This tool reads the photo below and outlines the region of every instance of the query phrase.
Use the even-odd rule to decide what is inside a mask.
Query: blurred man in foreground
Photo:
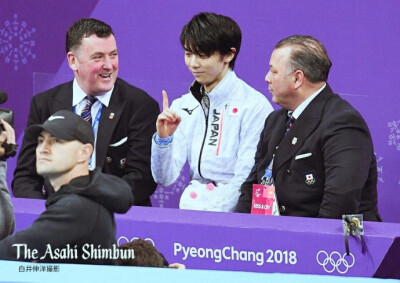
[[[117,257],[113,254],[103,255],[102,250],[117,250],[115,235],[115,224],[114,213],[124,213],[129,210],[133,202],[130,186],[120,178],[102,173],[99,168],[93,171],[89,171],[89,160],[93,151],[94,135],[90,124],[79,116],[69,111],[63,110],[55,113],[42,125],[34,125],[27,128],[26,135],[31,139],[37,139],[38,144],[36,148],[36,167],[39,174],[48,178],[55,191],[46,201],[46,209],[30,227],[0,241],[0,258],[10,260],[81,263],[94,264],[114,264]]]
[[[0,134],[0,240],[9,235],[14,231],[15,225],[14,214],[9,192],[6,180],[7,164],[5,158],[6,151],[3,146],[6,142],[9,144],[15,144],[15,134],[13,128],[5,121],[1,120],[1,125],[3,129]]]

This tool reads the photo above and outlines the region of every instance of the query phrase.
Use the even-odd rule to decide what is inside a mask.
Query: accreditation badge
[[[252,199],[251,214],[273,215],[273,211],[275,199],[275,186],[258,184],[253,184],[253,194]]]

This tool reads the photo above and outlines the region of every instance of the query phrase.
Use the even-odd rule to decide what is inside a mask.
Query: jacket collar
[[[210,104],[217,104],[221,101],[225,101],[231,97],[232,93],[234,93],[237,87],[237,77],[234,71],[229,68],[227,72],[223,78],[215,87],[209,94]],[[200,89],[202,85],[195,80],[192,84],[189,89],[193,96],[195,97],[197,101],[201,102],[202,95]]]

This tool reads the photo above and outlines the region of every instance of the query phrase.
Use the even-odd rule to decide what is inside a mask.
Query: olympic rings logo
[[[135,240],[139,239],[138,237],[134,237],[129,240],[127,237],[123,236],[122,236],[118,238],[117,243],[119,247],[122,244],[134,241]],[[145,238],[144,240],[150,243],[154,246],[155,246],[155,245],[154,241],[150,238]]]
[[[347,257],[345,252],[342,256],[339,252],[335,251],[333,251],[329,256],[326,251],[322,250],[317,253],[316,258],[317,261],[319,265],[323,266],[324,270],[328,273],[332,273],[335,269],[341,274],[345,274],[348,270],[350,268],[355,265],[355,258],[353,254],[351,253]],[[351,258],[350,262],[347,260]]]

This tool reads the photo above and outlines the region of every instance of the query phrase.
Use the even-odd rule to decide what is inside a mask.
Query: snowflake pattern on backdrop
[[[390,146],[394,146],[399,152],[400,150],[400,120],[396,121],[394,121],[388,122],[388,126],[390,130],[389,138],[388,141],[388,145]],[[398,185],[400,185],[400,178],[398,181]]]
[[[183,175],[181,175],[176,182],[172,185],[168,187],[159,186],[153,196],[155,201],[158,202],[158,207],[167,207],[169,206],[165,206],[172,196],[177,195],[181,195],[184,189],[187,185],[187,177]]]
[[[383,157],[378,155],[377,153],[374,153],[376,157],[377,167],[378,177],[378,181],[382,183],[384,183],[383,176],[383,167],[382,163],[380,163],[383,159]]]
[[[6,20],[3,27],[0,26],[0,55],[4,55],[4,62],[8,64],[12,64],[14,71],[18,71],[21,64],[26,64],[29,59],[35,59],[36,55],[33,51],[34,46],[35,48],[36,43],[32,36],[37,30],[34,28],[29,28],[26,22],[18,20],[18,15],[14,14],[13,20]]]
[[[400,151],[400,120],[398,121],[396,121],[388,122],[388,126],[390,130],[390,133],[388,142],[389,146],[395,146],[398,151]]]

